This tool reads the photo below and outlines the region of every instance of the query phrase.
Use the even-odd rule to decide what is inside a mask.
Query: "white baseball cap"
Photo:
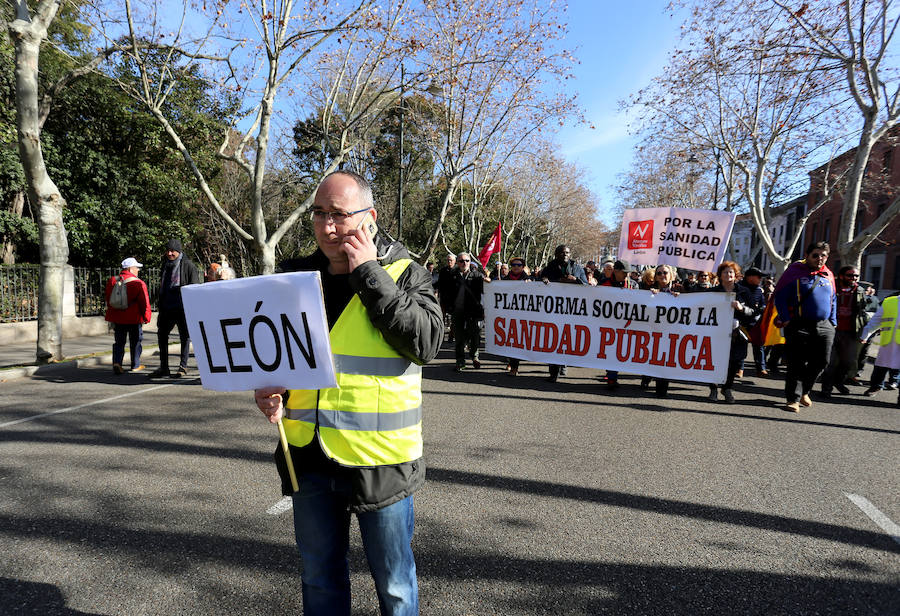
[[[121,265],[124,270],[131,267],[136,267],[140,268],[144,266],[136,260],[136,259],[132,257],[128,257],[123,261]]]

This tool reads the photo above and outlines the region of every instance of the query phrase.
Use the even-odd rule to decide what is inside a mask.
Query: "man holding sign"
[[[427,269],[412,261],[401,243],[384,241],[377,231],[372,190],[364,178],[352,172],[338,171],[325,178],[318,188],[310,214],[318,250],[310,256],[281,264],[286,271],[320,271],[338,387],[316,390],[257,389],[255,402],[273,424],[282,419],[299,481],[299,491],[293,494],[295,533],[303,564],[302,585],[304,614],[350,615],[348,555],[350,513],[356,513],[369,566],[375,583],[382,615],[418,614],[418,592],[411,542],[413,531],[413,492],[423,484],[421,365],[436,357],[443,335],[443,321]],[[281,446],[275,456],[284,485],[288,481]]]

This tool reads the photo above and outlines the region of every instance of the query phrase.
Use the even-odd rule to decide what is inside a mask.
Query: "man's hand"
[[[377,250],[373,238],[369,236],[365,224],[361,228],[355,229],[347,232],[343,238],[343,249],[348,258],[350,272],[363,263],[377,259]]]
[[[258,407],[268,418],[270,423],[277,424],[282,418],[284,414],[283,399],[283,395],[287,390],[282,387],[269,387],[255,390],[255,400]]]

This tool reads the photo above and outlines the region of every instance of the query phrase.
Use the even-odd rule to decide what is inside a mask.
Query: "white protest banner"
[[[733,319],[732,294],[723,293],[655,294],[648,290],[631,290],[600,286],[596,287],[557,283],[544,284],[501,281],[485,285],[484,295],[486,351],[499,355],[544,363],[614,370],[649,376],[705,383],[724,383],[727,371]]]
[[[335,387],[336,382],[319,272],[295,272],[222,281],[182,287],[182,294],[188,326],[203,387],[219,391],[240,391],[275,386],[297,389],[315,389]]]
[[[618,258],[633,265],[648,265],[667,264],[687,269],[702,271],[714,271],[723,260],[726,247],[730,238],[735,218],[735,213],[712,210],[678,208],[638,208],[624,210],[618,253]]]

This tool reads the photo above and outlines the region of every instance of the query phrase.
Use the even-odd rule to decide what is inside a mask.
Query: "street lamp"
[[[698,168],[701,162],[692,151],[686,162],[688,166],[688,170],[687,175],[690,189],[689,200],[689,205],[692,209],[695,204],[695,183],[700,174],[700,172]]]
[[[401,62],[401,81],[400,98],[399,121],[399,149],[398,172],[398,210],[397,214],[398,226],[398,240],[402,240],[403,191],[403,165],[404,143],[404,117],[405,73],[405,68]]]

